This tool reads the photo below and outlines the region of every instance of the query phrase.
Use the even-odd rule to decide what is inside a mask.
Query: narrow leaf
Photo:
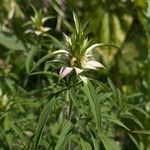
[[[97,128],[98,131],[100,131],[101,123],[101,111],[99,103],[98,96],[96,93],[94,88],[90,81],[85,77],[82,77],[80,76],[84,84],[84,89],[89,100],[90,105],[92,113],[93,113]]]
[[[38,126],[37,126],[35,134],[34,141],[33,146],[34,144],[33,150],[37,150],[39,145],[42,134],[46,123],[48,119],[50,113],[56,102],[56,99],[52,98],[54,99],[51,99],[46,105],[45,103],[44,109],[43,109],[38,122]]]
[[[93,141],[94,150],[99,150],[100,149],[99,146],[98,140],[96,140],[91,134],[92,143]]]
[[[139,131],[132,131],[132,132],[141,134],[145,134],[150,135],[150,130],[141,130]]]
[[[128,119],[130,119],[136,123],[138,126],[139,124],[139,128],[140,126],[143,130],[144,128],[142,124],[138,118],[129,112],[121,116]]]
[[[106,150],[120,150],[120,148],[116,143],[115,141],[105,135],[106,134],[101,133],[100,136],[100,138]]]
[[[73,12],[73,18],[74,20],[77,33],[79,33],[80,26],[79,21],[76,14]]]
[[[131,130],[123,124],[119,119],[113,116],[105,114],[103,114],[102,117],[105,117],[103,118],[107,119],[112,122],[128,130]]]
[[[36,62],[32,69],[29,71],[32,72],[34,70],[45,61],[51,58],[52,58],[53,55],[51,53],[49,54],[48,54],[44,56],[40,59],[39,58],[38,62]]]
[[[67,121],[64,125],[64,126],[58,139],[57,143],[55,147],[55,150],[62,150],[62,148],[65,144],[69,138],[69,135],[68,135],[73,128],[74,126],[75,125],[70,122],[72,121]]]
[[[134,137],[133,135],[129,134],[128,134],[130,138],[137,148],[138,149],[139,148],[139,144],[138,143]]]
[[[11,121],[11,124],[10,124],[12,128],[15,132],[22,140],[24,145],[25,145],[29,142],[28,141],[25,136],[21,130],[16,124]]]
[[[92,148],[90,144],[81,138],[80,137],[81,149],[84,150],[92,150]]]
[[[33,48],[32,48],[29,53],[26,60],[26,69],[29,74],[30,71],[31,66],[32,68],[33,63],[33,59],[37,51],[37,49]]]

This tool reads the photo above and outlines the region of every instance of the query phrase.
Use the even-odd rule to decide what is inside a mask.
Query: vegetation
[[[150,55],[150,4],[149,0],[56,0],[28,0],[24,1],[20,0],[1,0],[0,3],[0,123],[0,150],[150,150]]]

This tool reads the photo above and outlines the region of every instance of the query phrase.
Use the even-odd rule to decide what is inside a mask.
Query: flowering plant
[[[104,67],[100,62],[93,60],[92,59],[92,55],[91,51],[96,47],[104,45],[105,44],[100,43],[89,46],[90,42],[87,37],[87,35],[85,31],[86,25],[86,24],[82,27],[75,13],[73,13],[73,16],[75,24],[75,31],[72,35],[71,37],[70,37],[65,34],[64,35],[65,41],[67,46],[67,50],[58,50],[53,53],[57,53],[56,54],[62,53],[63,57],[60,57],[57,61],[65,62],[63,63],[65,64],[61,67],[60,72],[60,79],[64,78],[66,76],[72,72],[75,71],[77,75],[78,75],[84,71],[86,69],[91,69],[96,70],[99,68],[104,68]]]

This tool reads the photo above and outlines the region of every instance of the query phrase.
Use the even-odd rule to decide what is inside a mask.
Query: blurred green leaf
[[[65,122],[61,132],[59,136],[58,140],[55,147],[55,150],[62,150],[63,148],[64,147],[65,150],[65,148],[64,145],[65,147],[65,142],[66,144],[69,140],[69,136],[71,136],[69,134],[75,125],[72,123],[70,122],[72,121],[69,121]]]
[[[18,39],[17,38],[15,35],[8,35],[1,33],[0,34],[0,44],[7,48],[11,50],[25,50],[25,48],[22,42]]]

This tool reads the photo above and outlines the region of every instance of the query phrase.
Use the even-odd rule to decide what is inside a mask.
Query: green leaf
[[[96,140],[91,134],[92,143],[93,141],[94,150],[99,150],[100,149],[99,145],[98,140]]]
[[[143,95],[143,93],[137,93],[127,96],[128,99],[135,98],[139,97]]]
[[[80,108],[79,102],[76,96],[76,94],[74,88],[71,88],[69,91],[69,95],[74,104],[78,109],[80,111],[81,111]]]
[[[73,18],[74,20],[77,33],[79,33],[80,29],[80,26],[78,18],[76,14],[75,13],[74,11],[73,14]]]
[[[113,92],[108,92],[110,93],[106,92],[104,93],[100,93],[99,96],[100,101],[99,99],[100,103],[103,103],[106,99],[110,98],[113,94]]]
[[[38,62],[36,62],[32,69],[29,71],[32,72],[34,70],[45,61],[51,58],[52,58],[53,54],[49,53],[51,54],[48,54],[44,56],[40,59],[39,58]]]
[[[144,128],[142,124],[138,118],[129,112],[127,112],[127,113],[122,115],[122,117],[133,120],[138,126],[139,124],[139,128],[140,126],[143,130]]]
[[[55,150],[62,150],[62,148],[68,140],[70,135],[69,134],[74,127],[74,124],[70,121],[69,121],[65,122],[65,123],[62,130],[57,142],[56,147],[55,145]]]
[[[150,135],[150,130],[142,130],[138,131],[133,131],[131,132],[142,134]]]
[[[36,72],[30,73],[31,77],[33,75],[44,74],[42,75],[52,76],[56,76],[57,78],[57,74],[54,73],[49,71],[40,71]]]
[[[28,141],[21,130],[15,123],[11,121],[11,123],[10,124],[12,128],[19,137],[21,138],[24,145],[25,147],[27,145]]]
[[[6,78],[4,79],[6,84],[12,92],[15,92],[15,82],[9,78]]]
[[[146,115],[144,116],[148,118],[149,116],[149,114],[142,108],[141,108],[137,105],[130,105],[132,104],[128,105],[129,106],[128,110],[133,110],[133,109],[144,115]]]
[[[81,149],[84,150],[92,150],[92,148],[90,144],[81,138],[80,139]],[[95,150],[96,150],[96,149],[95,148]]]
[[[108,78],[108,82],[111,89],[114,93],[114,95],[117,91],[115,87],[110,79],[111,78]]]
[[[44,56],[36,62],[32,69],[31,68],[30,72],[34,71],[37,67],[47,60],[58,54],[69,54],[69,52],[65,50],[56,50],[58,51],[54,51],[53,53],[48,54]]]
[[[32,69],[33,63],[33,59],[36,53],[37,53],[37,49],[36,48],[32,48],[29,53],[26,60],[26,69],[29,74],[31,67]]]
[[[10,121],[10,117],[8,113],[7,113],[4,119],[4,127],[6,139],[10,150],[12,150],[13,139],[13,135],[9,132],[11,128],[10,124],[11,122]]]
[[[113,116],[105,114],[103,114],[102,117],[120,126],[130,131],[130,129],[123,124],[119,119]]]
[[[133,135],[129,134],[128,134],[130,138],[137,148],[138,149],[139,148],[139,144],[138,143],[134,137]]]
[[[56,99],[54,98],[50,100],[49,101],[47,104],[46,103],[43,110],[42,111],[41,115],[40,115],[38,123],[35,134],[34,141],[33,146],[34,144],[33,149],[33,150],[37,150],[39,145],[42,134],[46,123],[48,119],[50,113],[54,106],[56,102]]]
[[[100,133],[100,138],[105,148],[105,150],[120,150],[121,148],[117,145],[115,141],[105,135],[106,134]]]
[[[63,34],[66,41],[70,46],[72,45],[71,38],[65,34]]]
[[[25,50],[25,48],[22,42],[18,40],[16,36],[14,35],[8,35],[8,36],[2,33],[0,33],[0,44],[7,48],[11,50]]]
[[[64,45],[59,41],[58,40],[58,39],[53,36],[49,35],[45,35],[48,36],[50,38],[51,38],[55,45],[57,45],[57,47],[62,48],[64,48]]]
[[[80,76],[84,84],[84,87],[85,93],[87,96],[89,100],[90,105],[92,113],[93,113],[97,128],[98,131],[100,131],[101,125],[101,111],[100,107],[97,93],[96,93],[94,88],[90,81],[85,77]]]

